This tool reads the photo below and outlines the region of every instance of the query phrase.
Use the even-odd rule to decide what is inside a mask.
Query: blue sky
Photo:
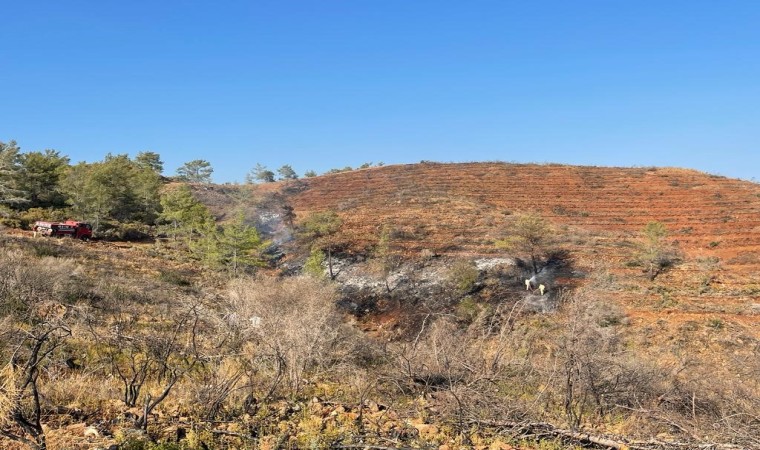
[[[358,165],[364,162],[473,161],[490,160],[626,166],[683,166],[747,180],[760,176],[760,1],[410,1],[406,0],[234,1],[66,1],[2,1],[3,24],[0,30],[0,141],[17,140],[23,150],[57,149],[75,161],[101,159],[107,152],[135,154],[146,149],[162,154],[168,175],[186,160],[208,159],[215,169],[215,182],[240,181],[257,162],[274,169],[289,163],[299,172]]]

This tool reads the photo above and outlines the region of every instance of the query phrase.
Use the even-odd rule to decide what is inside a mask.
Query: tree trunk
[[[332,256],[331,247],[327,247],[328,255],[328,266],[330,279],[333,280],[335,279],[335,276],[333,272]]]

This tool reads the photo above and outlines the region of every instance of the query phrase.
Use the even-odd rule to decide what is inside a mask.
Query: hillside
[[[261,205],[273,201],[290,204],[300,219],[315,211],[336,210],[344,220],[340,235],[351,251],[365,252],[374,245],[384,224],[394,229],[394,249],[410,257],[426,252],[457,257],[499,256],[494,241],[505,236],[505,225],[519,212],[535,212],[562,229],[562,247],[568,250],[578,268],[585,271],[598,266],[612,272],[622,286],[618,294],[631,315],[647,323],[658,320],[689,320],[701,315],[730,320],[748,326],[752,334],[760,337],[760,184],[676,168],[619,168],[493,163],[448,164],[422,163],[365,169],[293,181],[213,190],[216,196],[204,198],[220,214],[239,205]],[[669,237],[683,253],[683,262],[660,279],[664,288],[652,293],[637,268],[629,267],[636,241],[646,223],[658,220],[667,226]],[[655,308],[660,312],[654,316],[647,313]]]
[[[194,449],[211,448],[345,448],[506,449],[613,448],[619,449],[760,448],[760,257],[760,185],[686,170],[601,168],[549,165],[425,164],[381,167],[261,185],[178,185],[191,200],[208,205],[210,227],[187,232],[185,239],[166,235],[135,242],[36,238],[28,231],[5,229],[0,235],[0,354],[6,362],[0,377],[0,448],[55,448]],[[197,242],[239,219],[239,212],[271,242],[263,268],[237,271],[207,262]],[[536,282],[547,290],[526,289],[525,280],[535,274],[524,249],[498,247],[495,241],[511,236],[526,213],[547,225],[548,235],[539,256]],[[306,258],[326,242],[300,232],[312,213],[335,211],[343,221],[333,238],[333,281],[324,260],[307,271]],[[644,227],[653,220],[666,224],[669,265],[654,277],[640,261]]]
[[[517,256],[496,248],[495,241],[508,235],[509,225],[522,213],[538,214],[554,226],[556,247],[564,256],[563,270],[545,279],[550,291],[537,310],[554,309],[572,295],[596,299],[586,307],[613,311],[611,322],[618,324],[636,364],[654,364],[671,373],[675,380],[667,382],[691,392],[693,411],[700,394],[719,404],[757,398],[760,335],[760,184],[676,168],[619,168],[491,163],[448,164],[422,163],[366,169],[292,181],[236,188],[207,202],[219,214],[241,206],[270,215],[286,203],[294,208],[299,222],[313,212],[334,210],[344,219],[339,235],[348,265],[359,268],[337,277],[347,301],[361,305],[365,330],[394,339],[389,330],[422,330],[429,311],[461,313],[462,304],[447,309],[425,298],[440,298],[441,292],[409,289],[391,293],[365,288],[371,268],[361,260],[371,258],[383,227],[392,228],[392,248],[407,261],[425,261],[398,271],[395,276],[414,282],[415,277],[443,284],[446,270],[462,260],[476,261]],[[471,295],[481,310],[514,304],[535,305],[536,297],[523,290],[522,280],[531,274],[514,268],[495,277],[482,269],[478,280],[486,288]],[[679,255],[677,263],[651,281],[635,261],[645,226],[654,220],[666,225],[669,240]],[[706,392],[718,385],[729,389],[719,394]],[[566,332],[559,323],[568,318],[565,310],[554,332]]]
[[[298,191],[286,196],[299,213],[333,208],[346,214],[346,231],[358,239],[376,233],[376,224],[389,222],[410,232],[414,236],[403,244],[409,250],[429,249],[446,253],[490,253],[504,216],[514,212],[531,210],[554,222],[625,236],[640,231],[647,222],[656,220],[664,222],[691,256],[714,255],[743,267],[742,258],[757,252],[760,247],[760,188],[757,184],[681,169],[659,168],[612,168],[551,165],[525,165],[494,163],[444,164],[429,163],[366,169],[300,180]],[[703,253],[711,241],[720,241],[719,248]]]

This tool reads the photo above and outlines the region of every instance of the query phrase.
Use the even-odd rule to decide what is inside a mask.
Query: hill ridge
[[[584,166],[496,163],[423,163],[373,168],[299,180],[300,188],[289,194],[286,182],[278,186],[300,216],[314,210],[334,209],[347,214],[347,230],[355,231],[383,221],[395,222],[400,226],[409,226],[412,216],[421,220],[427,216],[437,223],[456,227],[458,221],[445,215],[465,214],[495,219],[494,210],[504,213],[532,210],[557,223],[601,230],[609,229],[636,232],[650,220],[662,221],[675,233],[692,226],[690,233],[683,233],[685,242],[716,235],[743,235],[754,249],[760,239],[760,184],[703,173],[692,169],[664,168],[616,168]],[[458,227],[461,232],[486,229],[469,225]],[[369,222],[366,215],[376,216]]]

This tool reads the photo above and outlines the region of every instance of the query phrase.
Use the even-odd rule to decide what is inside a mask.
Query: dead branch
[[[565,439],[582,445],[620,450],[652,450],[679,449],[683,448],[709,450],[738,450],[743,447],[728,444],[701,444],[678,442],[672,442],[656,440],[642,441],[632,441],[618,437],[614,438],[581,431],[575,431],[559,428],[549,423],[543,422],[493,422],[473,421],[477,425],[506,429],[522,436],[533,437],[541,439],[547,437]]]
[[[254,440],[255,438],[249,435],[244,434],[225,430],[213,429],[209,431],[213,434],[219,435],[230,436],[248,440]]]

